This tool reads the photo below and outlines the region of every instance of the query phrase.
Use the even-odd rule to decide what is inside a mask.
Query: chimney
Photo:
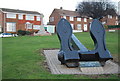
[[[63,9],[63,7],[60,7],[60,9]]]
[[[76,12],[79,10],[75,9]]]

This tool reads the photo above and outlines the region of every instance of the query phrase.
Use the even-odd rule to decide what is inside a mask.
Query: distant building
[[[89,25],[88,20],[89,19],[85,18],[80,17],[80,16],[77,12],[68,10],[58,9],[54,9],[49,18],[49,24],[51,25],[55,25],[56,26],[58,22],[61,18],[63,18],[67,19],[70,23],[74,31],[75,30],[82,31],[83,30],[84,31],[88,31],[88,23]]]
[[[31,11],[19,10],[14,9],[0,8],[0,32],[13,33],[15,33],[19,30],[26,30],[31,31],[35,30],[33,31],[38,31],[43,24],[43,14],[40,13],[35,11]]]
[[[92,18],[85,16],[84,17],[80,16],[80,14],[75,11],[65,10],[64,11],[61,7],[61,9],[54,9],[50,16],[49,17],[49,25],[55,25],[56,26],[60,19],[63,18],[67,19],[70,23],[72,27],[73,31],[79,31],[77,32],[85,31],[89,31],[90,28],[89,28],[91,21],[92,23]],[[118,25],[118,16],[113,16],[109,15],[107,16],[102,19],[102,23],[105,25]]]

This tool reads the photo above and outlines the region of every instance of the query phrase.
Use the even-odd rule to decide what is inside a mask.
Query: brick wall
[[[77,16],[76,18],[75,16],[73,21],[70,21],[70,16],[66,16],[66,18],[70,23],[71,24],[75,25],[74,26],[74,30],[78,30],[77,24],[81,24],[81,29],[84,30],[84,24],[87,24],[87,28],[88,30],[86,31],[89,31],[89,26],[88,28],[89,24],[89,20],[87,18],[87,22],[84,22],[84,18],[81,18],[81,21],[77,21]],[[54,21],[52,22],[51,23],[49,19],[49,22],[50,25],[55,25],[56,26],[60,19],[64,17],[62,16],[61,16],[56,12],[52,14],[49,18],[50,20],[50,17],[54,17]]]
[[[16,31],[21,30],[26,30],[26,22],[29,22],[33,24],[34,25],[41,25],[41,21],[37,21],[36,16],[34,16],[34,20],[26,20],[26,15],[23,15],[23,19],[21,20],[18,19],[18,14],[16,14],[16,19],[10,18],[6,18],[6,22],[15,22],[16,24]],[[7,26],[3,26],[5,27],[5,32],[10,33],[17,33],[15,32],[7,32],[6,27]],[[32,30],[31,29],[31,31],[32,31]]]
[[[81,28],[84,32],[84,25],[87,24],[87,31],[91,30],[90,29],[90,24],[92,21],[92,19],[88,18],[87,17],[87,22],[84,22],[84,18],[81,18],[81,21],[77,21],[77,16],[76,18],[75,16],[73,21],[70,21],[70,16],[66,16],[66,19],[71,23],[69,24],[74,24],[74,30],[78,30],[77,24],[81,24]],[[58,13],[60,12],[58,12],[54,10],[53,11],[49,18],[50,19],[52,17],[54,17],[54,21],[50,22],[52,21],[49,20],[49,25],[55,25],[56,26],[60,19],[64,17]],[[102,23],[106,23],[103,25],[117,25],[118,19],[117,20],[116,16],[112,16],[112,18],[109,18],[110,16],[109,17],[108,16],[104,17],[101,21]],[[71,15],[71,17],[72,17],[72,16]]]
[[[2,30],[2,12],[0,10],[0,33]]]
[[[5,29],[3,28],[5,24],[4,21],[4,12],[3,14],[0,10],[0,24],[2,28],[2,31]]]
[[[55,11],[52,12],[54,13],[50,15],[49,20],[49,24],[51,25],[55,25],[55,27],[61,18],[61,16]],[[54,17],[54,21],[52,23],[50,20],[51,17]]]

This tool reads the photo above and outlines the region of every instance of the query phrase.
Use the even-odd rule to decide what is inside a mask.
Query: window
[[[70,17],[70,21],[73,21],[74,19],[74,17]]]
[[[21,14],[19,14],[18,17],[18,19],[23,19],[23,15]]]
[[[16,32],[16,23],[8,22],[7,23],[7,31],[10,32]]]
[[[81,18],[77,18],[77,21],[81,21]]]
[[[94,19],[91,17],[89,17],[89,19]]]
[[[40,16],[35,17],[37,18],[37,21],[40,21]]]
[[[40,29],[40,25],[33,25],[33,29],[39,30]]]
[[[74,24],[71,24],[72,29],[74,29]]]
[[[34,16],[32,15],[26,15],[26,20],[34,20]]]
[[[116,20],[115,25],[118,25],[118,21],[117,22]]]
[[[50,22],[53,22],[54,21],[54,17],[50,17]]]
[[[108,18],[112,19],[112,15],[108,15]]]
[[[103,25],[107,23],[106,22],[102,22]]]
[[[88,19],[84,18],[84,22],[87,22],[87,20]]]
[[[27,29],[32,29],[32,24],[27,24]]]
[[[16,14],[8,13],[6,15],[7,18],[16,18]]]
[[[118,16],[116,16],[116,19],[118,19]]]
[[[32,29],[32,25],[33,27],[32,23],[28,22],[26,22],[26,29]]]
[[[64,16],[62,17],[66,19],[66,16]]]
[[[81,24],[77,24],[77,29],[80,30],[81,30]]]

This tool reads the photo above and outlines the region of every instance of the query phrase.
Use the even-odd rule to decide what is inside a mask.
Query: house
[[[89,25],[87,17],[86,18],[84,17],[85,18],[81,17],[80,16],[76,11],[65,10],[61,9],[54,9],[52,13],[49,18],[49,25],[55,25],[56,26],[58,22],[61,18],[63,18],[67,19],[70,23],[72,27],[73,30],[77,30],[79,32],[84,31],[88,31],[88,23]]]
[[[9,33],[17,33],[18,30],[34,31],[36,31],[40,30],[40,26],[44,25],[43,24],[43,14],[40,13],[35,11],[30,11],[22,10],[14,9],[0,8],[0,32]]]
[[[72,27],[74,33],[75,32],[82,32],[83,31],[84,32],[89,31],[90,27],[89,29],[90,25],[91,21],[92,23],[92,18],[91,17],[83,16],[85,17],[81,16],[78,12],[77,14],[77,11],[75,11],[65,10],[61,8],[59,9],[54,9],[49,18],[49,25],[55,25],[56,26],[60,19],[63,18],[67,19],[70,23]],[[118,25],[118,17],[117,16],[113,16],[109,15],[107,16],[102,19],[102,23],[105,25]]]

